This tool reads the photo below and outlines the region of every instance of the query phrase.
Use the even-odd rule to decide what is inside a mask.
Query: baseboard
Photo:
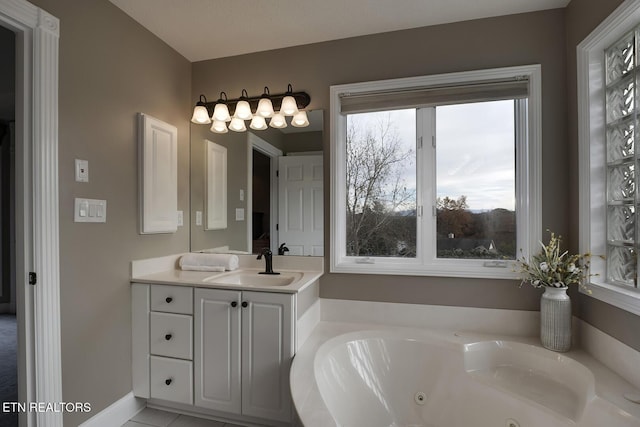
[[[79,427],[108,427],[121,426],[143,409],[146,407],[146,399],[136,398],[131,391],[126,395],[89,419],[80,425]]]

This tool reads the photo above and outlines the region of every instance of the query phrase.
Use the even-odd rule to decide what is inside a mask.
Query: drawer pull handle
[[[236,301],[232,301],[234,302],[231,302],[231,307],[235,307],[237,306],[237,302]]]
[[[165,299],[166,303],[170,303],[174,300],[173,299],[172,297],[168,297]]]
[[[166,385],[168,386],[172,383],[172,379],[166,379],[165,382]]]
[[[242,303],[242,307],[244,308],[248,307],[248,303],[247,301],[243,301]]]
[[[166,333],[165,338],[167,341],[171,340],[172,336],[172,334],[167,334]]]

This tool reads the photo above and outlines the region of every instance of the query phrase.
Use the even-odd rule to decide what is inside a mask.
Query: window
[[[636,148],[638,144],[638,100],[637,85],[640,75],[637,71],[640,61],[636,50],[640,39],[640,1],[630,1],[623,4],[598,26],[577,48],[578,64],[578,99],[580,187],[580,251],[592,253],[590,289],[594,297],[626,310],[640,315],[640,292],[638,284],[639,214],[640,197],[637,192],[640,154]]]
[[[515,278],[513,260],[535,249],[540,236],[540,201],[539,174],[540,152],[540,66],[527,66],[336,86],[331,87],[332,133],[332,195],[331,272],[339,272],[507,278]]]

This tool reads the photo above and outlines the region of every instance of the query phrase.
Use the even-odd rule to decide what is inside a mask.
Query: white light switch
[[[183,211],[179,210],[178,212],[177,210],[177,226],[183,226],[184,224],[184,222]]]
[[[196,217],[195,222],[196,220],[196,226],[201,226],[202,224],[202,211],[196,211]]]
[[[89,182],[88,162],[89,161],[85,160],[75,159],[75,178],[77,182]]]
[[[244,201],[245,195],[244,191],[245,190],[241,189],[239,191],[239,199],[240,201]]]
[[[235,213],[236,213],[235,218],[236,216],[236,221],[244,221],[245,217],[245,213],[244,208],[236,208]]]
[[[81,198],[75,198],[74,217],[74,222],[106,222],[106,200],[85,199]]]

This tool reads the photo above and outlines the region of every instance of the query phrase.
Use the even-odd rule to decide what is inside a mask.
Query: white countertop
[[[199,287],[204,288],[234,289],[267,292],[290,293],[298,293],[316,281],[323,273],[319,271],[283,270],[277,270],[282,273],[302,273],[302,278],[288,285],[283,286],[255,285],[240,285],[216,283],[214,278],[234,273],[240,272],[255,273],[257,276],[261,269],[243,268],[230,272],[192,271],[186,271],[175,269],[137,276],[132,276],[131,283],[143,283]]]
[[[296,293],[300,292],[315,282],[323,273],[324,261],[322,257],[289,256],[273,256],[273,270],[280,273],[284,276],[288,273],[298,273],[303,274],[301,278],[288,285],[277,285],[259,284],[260,279],[259,272],[264,271],[264,261],[257,260],[255,255],[238,255],[239,261],[239,268],[235,270],[222,272],[180,270],[178,261],[183,254],[176,254],[167,256],[142,260],[131,261],[131,283],[142,283],[210,288],[243,290],[280,293]],[[215,282],[215,278],[243,272],[257,275],[256,285],[243,285]],[[281,277],[276,275],[271,277]]]

